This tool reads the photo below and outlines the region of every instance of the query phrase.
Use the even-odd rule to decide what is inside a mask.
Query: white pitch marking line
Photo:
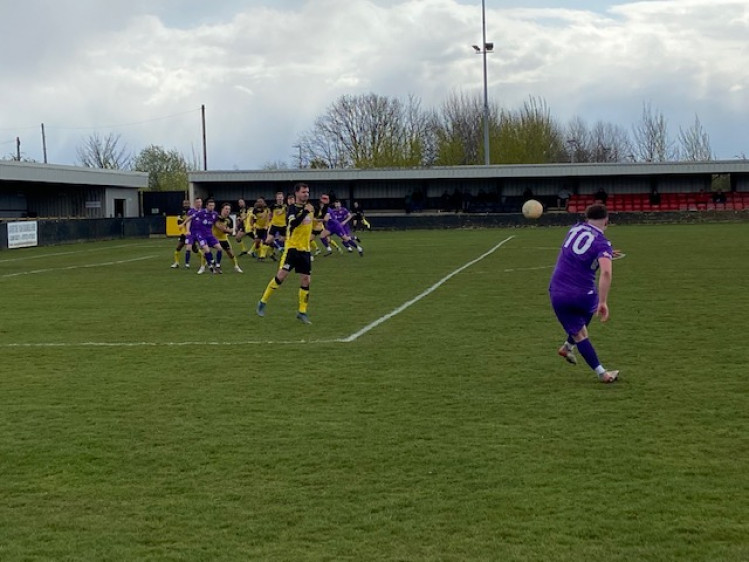
[[[351,343],[360,337],[430,294],[450,279],[464,270],[492,254],[515,236],[513,235],[500,242],[492,248],[477,258],[456,269],[420,294],[386,315],[371,323],[355,333],[345,338],[313,340],[271,341],[217,342],[92,342],[70,343],[0,343],[0,348],[46,348],[79,347],[153,347],[162,346],[171,347],[207,345],[212,346],[225,346],[267,344],[291,345],[312,344]],[[525,269],[542,269],[554,266],[543,266],[541,267],[507,269],[503,271],[510,272]]]
[[[229,342],[218,342],[214,341],[204,342],[90,342],[71,343],[67,342],[54,343],[50,342],[28,343],[14,343],[0,344],[0,348],[57,348],[80,347],[159,347],[163,346],[168,347],[197,346],[230,346],[253,345],[284,345],[317,344],[337,343],[341,340],[332,339],[326,340],[302,340],[282,341],[264,340]]]
[[[0,263],[5,263],[30,260],[69,255],[107,251],[114,249],[144,247],[151,247],[152,244],[140,244],[125,244],[106,247],[72,251],[43,254],[4,259],[0,260]]]
[[[78,266],[71,266],[56,268],[52,268],[33,270],[0,275],[0,279],[5,278],[18,277],[18,276],[44,273],[56,271],[62,271],[87,268],[116,265],[138,261],[141,261],[158,257],[155,255],[148,256],[144,256],[127,260],[123,260],[82,265]]]
[[[337,340],[343,343],[348,343],[352,342],[381,324],[405,310],[417,302],[430,294],[446,282],[456,275],[495,252],[507,242],[516,237],[513,235],[500,242],[492,248],[477,258],[469,262],[455,270],[415,297],[394,310],[366,326],[348,337]]]

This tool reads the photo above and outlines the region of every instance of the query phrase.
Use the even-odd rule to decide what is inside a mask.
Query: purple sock
[[[185,263],[187,266],[190,262],[191,254],[191,250],[186,250],[185,255]]]
[[[588,365],[594,370],[600,366],[600,362],[598,358],[595,350],[588,338],[587,338],[577,343],[577,348],[580,354],[585,360]]]

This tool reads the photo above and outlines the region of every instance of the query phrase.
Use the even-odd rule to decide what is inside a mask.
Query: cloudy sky
[[[200,106],[206,106],[208,169],[258,169],[271,162],[293,163],[297,140],[340,95],[373,93],[402,99],[415,94],[425,108],[436,108],[453,92],[482,96],[482,63],[470,46],[481,43],[481,0],[101,0],[0,0],[0,21],[2,85],[0,89],[0,155],[15,153],[15,137],[20,137],[23,157],[43,161],[41,123],[45,125],[49,163],[76,164],[76,148],[94,133],[115,134],[134,153],[152,143],[187,155],[202,155]],[[749,0],[659,0],[610,2],[605,0],[486,0],[487,40],[495,43],[495,52],[488,57],[489,98],[504,109],[516,109],[531,96],[544,100],[558,122],[581,116],[590,125],[600,120],[630,128],[640,119],[645,102],[665,115],[673,139],[699,116],[717,158],[730,159],[749,152]]]

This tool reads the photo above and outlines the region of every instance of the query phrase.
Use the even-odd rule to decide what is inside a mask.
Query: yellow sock
[[[180,259],[180,251],[175,251],[174,254],[174,261],[175,263],[179,263]]]
[[[246,245],[245,244],[244,239],[241,239],[239,243],[240,248],[242,251],[246,253],[247,251]]]
[[[363,218],[362,220],[362,224],[368,229],[369,229],[371,225],[370,224],[367,220]]]
[[[340,250],[340,248],[338,244],[331,238],[329,240],[331,246],[335,247],[336,249]]]
[[[311,249],[313,252],[318,250],[319,248],[317,242],[313,239],[312,241],[311,239],[310,245]]]
[[[299,292],[299,312],[306,314],[308,306],[309,300],[309,288],[300,287]]]
[[[259,257],[263,260],[266,256],[267,251],[266,250],[267,246],[265,244],[261,243],[259,246]]]
[[[203,267],[207,265],[207,261],[205,255],[206,254],[201,253],[201,266],[203,266]]]
[[[261,302],[267,303],[270,297],[275,290],[280,286],[276,281],[274,276],[268,284],[261,298]]]

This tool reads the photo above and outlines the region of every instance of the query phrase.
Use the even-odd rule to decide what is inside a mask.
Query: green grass
[[[0,252],[0,283],[6,303],[0,327],[0,560],[622,560],[749,560],[749,387],[747,381],[749,318],[749,224],[691,226],[611,227],[608,237],[628,255],[615,263],[610,323],[592,325],[591,337],[606,367],[622,369],[621,382],[601,386],[585,365],[569,366],[554,353],[563,338],[547,300],[548,279],[564,229],[379,232],[363,235],[367,254],[315,260],[308,327],[294,320],[298,282],[294,275],[271,299],[265,319],[254,316],[253,308],[275,267],[241,258],[245,274],[204,275],[169,269],[173,240],[132,240]],[[511,235],[508,243],[350,343],[339,342],[398,308]]]

